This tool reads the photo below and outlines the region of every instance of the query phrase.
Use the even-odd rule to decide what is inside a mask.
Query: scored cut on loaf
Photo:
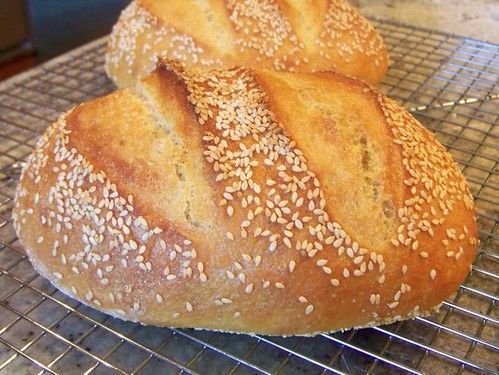
[[[215,67],[247,66],[289,71],[312,72],[326,70],[333,70],[362,79],[376,85],[386,74],[388,63],[388,56],[381,37],[367,20],[362,17],[346,0],[230,0],[134,0],[122,13],[111,34],[106,55],[106,70],[110,78],[120,87],[130,87],[146,76],[155,68],[158,58],[179,60],[184,65],[210,66]]]
[[[450,154],[419,122],[394,102],[364,82],[335,73],[288,73],[243,67],[205,71],[167,62],[133,89],[123,89],[74,108],[52,125],[39,141],[22,174],[16,194],[13,214],[15,228],[36,270],[69,296],[119,318],[160,326],[193,327],[225,331],[282,335],[304,335],[383,324],[427,314],[453,293],[470,270],[478,242],[474,206],[467,183]]]

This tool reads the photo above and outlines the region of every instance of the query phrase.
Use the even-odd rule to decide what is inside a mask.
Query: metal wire
[[[499,191],[498,160],[499,46],[485,42],[402,25],[388,21],[372,20],[386,41],[391,58],[391,67],[381,86],[386,94],[398,100],[429,128],[454,155],[468,179],[477,205],[481,244],[470,275],[452,298],[445,302],[439,314],[382,327],[324,335],[312,338],[286,338],[225,334],[203,331],[152,328],[120,321],[95,311],[63,295],[34,272],[13,231],[11,216],[14,190],[23,161],[31,151],[37,136],[63,111],[78,103],[111,92],[114,88],[103,72],[104,38],[0,84],[0,373],[91,374],[217,373],[226,374],[259,373],[267,374],[307,372],[320,374],[451,373],[496,373],[499,369],[499,316],[497,308],[499,268],[498,213]]]

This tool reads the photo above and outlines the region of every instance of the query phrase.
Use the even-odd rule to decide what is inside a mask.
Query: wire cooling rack
[[[499,314],[497,309],[499,268],[498,213],[499,192],[498,163],[499,46],[480,41],[404,26],[390,21],[374,21],[375,25],[383,35],[391,57],[391,67],[381,87],[388,95],[397,99],[436,134],[461,165],[474,194],[478,211],[481,243],[471,274],[456,293],[443,306],[441,312],[432,316],[381,327],[324,335],[312,338],[286,338],[225,334],[203,331],[153,328],[117,320],[85,306],[63,295],[33,270],[14,233],[11,216],[14,192],[22,162],[32,150],[36,137],[62,112],[78,103],[112,91],[114,87],[103,72],[104,38],[19,76],[0,84],[0,373],[13,374],[116,374],[212,373],[221,374],[274,373],[286,374],[303,373],[319,374],[340,373],[366,374],[411,373],[449,374],[496,373],[499,369]]]

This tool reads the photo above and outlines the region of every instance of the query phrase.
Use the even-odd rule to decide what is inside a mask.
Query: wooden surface
[[[33,54],[30,56],[25,56],[16,58],[13,60],[0,64],[0,81],[19,73],[32,67],[36,65],[36,60]]]

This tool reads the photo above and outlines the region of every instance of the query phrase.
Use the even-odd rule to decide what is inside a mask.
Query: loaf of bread
[[[362,81],[334,73],[292,73],[252,68],[235,68],[204,71],[164,61],[155,72],[132,89],[123,89],[72,109],[46,131],[24,169],[15,199],[14,216],[15,228],[36,270],[67,294],[115,317],[159,326],[192,327],[235,332],[253,332],[275,335],[304,335],[383,324],[427,314],[453,293],[469,272],[478,242],[474,206],[468,186],[453,158],[435,138],[405,110]]]
[[[155,69],[158,58],[176,59],[185,65],[228,67],[233,65],[306,72],[333,70],[362,79],[376,85],[385,75],[388,63],[388,57],[381,37],[368,22],[345,0],[153,0],[134,0],[123,12],[111,34],[106,59],[106,70],[110,78],[120,87],[130,87]]]

